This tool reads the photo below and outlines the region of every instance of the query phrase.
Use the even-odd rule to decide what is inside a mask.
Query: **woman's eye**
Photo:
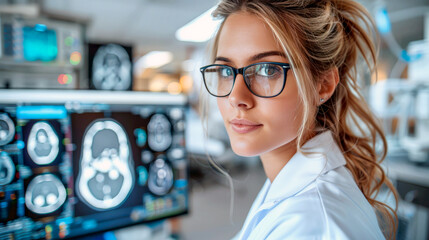
[[[229,68],[222,68],[218,71],[220,72],[220,76],[225,77],[229,77],[233,75],[233,73],[231,69]]]
[[[275,75],[279,72],[279,70],[277,66],[269,65],[261,65],[257,73],[259,74],[257,75],[269,77]]]

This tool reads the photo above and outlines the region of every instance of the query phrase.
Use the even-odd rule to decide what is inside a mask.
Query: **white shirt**
[[[283,168],[271,184],[268,178],[254,202],[249,212],[242,229],[235,238],[240,240],[249,239],[268,239],[272,240],[299,239],[385,239],[379,227],[375,213],[373,209],[357,186],[350,172],[345,166],[346,160],[335,142],[330,131],[326,131],[310,139],[303,147],[303,151],[314,153],[310,156],[305,156],[301,153],[297,152]]]

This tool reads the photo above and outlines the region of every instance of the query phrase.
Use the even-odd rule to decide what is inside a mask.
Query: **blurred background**
[[[213,98],[208,100],[210,109],[205,132],[199,106],[202,83],[199,68],[208,62],[208,44],[219,22],[211,18],[210,14],[217,2],[213,0],[15,0],[0,0],[0,239],[59,239],[63,238],[98,239],[229,239],[238,232],[255,197],[266,179],[258,158],[237,157],[230,149],[227,135]],[[360,0],[374,17],[381,40],[377,76],[371,76],[364,70],[361,74],[361,88],[372,109],[381,120],[388,139],[389,151],[383,166],[400,193],[398,239],[429,239],[429,0],[376,0]],[[229,180],[210,165],[207,154],[232,176],[235,196],[231,196]]]

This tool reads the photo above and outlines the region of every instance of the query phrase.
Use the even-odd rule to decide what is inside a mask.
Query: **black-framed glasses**
[[[288,63],[268,62],[261,62],[259,63],[255,63],[239,69],[230,66],[219,64],[214,64],[206,66],[200,68],[205,86],[208,92],[215,97],[226,97],[231,93],[235,83],[236,75],[241,74],[242,75],[245,83],[250,92],[259,97],[265,98],[269,98],[277,96],[282,92],[285,86],[286,82],[287,71],[292,67]]]

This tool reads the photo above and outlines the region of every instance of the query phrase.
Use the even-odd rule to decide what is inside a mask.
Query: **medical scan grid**
[[[185,142],[185,108],[184,104],[137,105],[125,104],[100,104],[93,103],[69,106],[56,104],[0,105],[0,239],[56,239],[71,238],[179,215],[187,212],[188,206],[187,166]]]

